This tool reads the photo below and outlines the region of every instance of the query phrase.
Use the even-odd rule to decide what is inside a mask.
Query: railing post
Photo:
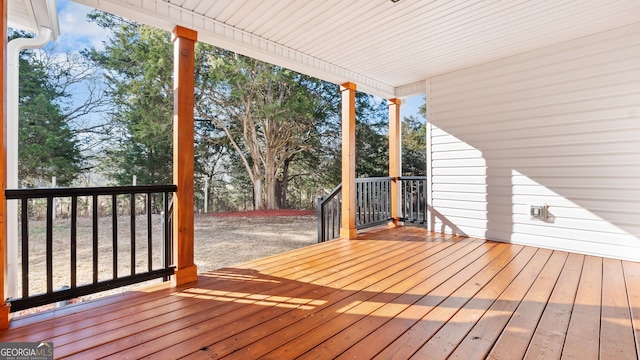
[[[401,176],[401,141],[400,118],[400,114],[401,100],[397,98],[393,98],[388,101],[389,113],[389,176],[393,178],[391,181],[391,216],[395,225],[398,226],[401,215],[399,210],[399,202],[401,194],[400,187],[399,176]]]
[[[355,100],[356,84],[352,83],[345,83],[340,86],[342,97],[342,200],[342,219],[340,231],[340,238],[353,239],[357,238],[356,219],[356,192],[355,169],[356,165],[355,158]]]

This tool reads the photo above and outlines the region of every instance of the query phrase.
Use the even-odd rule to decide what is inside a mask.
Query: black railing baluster
[[[325,224],[324,217],[325,216],[324,211],[322,204],[322,197],[318,197],[317,200],[316,209],[318,218],[317,235],[317,239],[323,239],[324,237],[324,228],[323,224]]]
[[[370,184],[369,182],[365,182],[364,184],[363,182],[363,188],[365,203],[365,212],[364,223],[372,222],[371,221],[370,215],[371,213],[370,201],[371,197]]]
[[[342,199],[342,194],[340,191],[336,197],[335,203],[336,213],[336,217],[334,218],[336,231],[335,236],[336,238],[340,237],[340,232],[342,217],[342,205],[343,197]]]
[[[384,209],[384,217],[393,218],[393,217],[390,212],[391,204],[391,199],[389,195],[389,191],[391,184],[391,182],[386,182],[383,187],[383,193],[384,199],[383,203]]]
[[[70,260],[70,271],[71,277],[70,282],[70,287],[74,290],[77,286],[77,212],[78,196],[72,196],[71,203],[71,215],[70,234],[71,247]]]
[[[382,200],[383,200],[381,195],[382,191],[382,183],[381,181],[377,181],[375,187],[375,197],[374,218],[376,222],[380,221],[382,218],[381,219]]]
[[[378,181],[375,180],[370,183],[371,190],[370,188],[371,207],[371,216],[370,221],[372,222],[376,222],[377,220],[376,216],[377,198],[377,185]]]
[[[423,216],[424,224],[428,224],[428,184],[426,178],[424,181],[423,179],[424,193],[424,199],[423,212]]]
[[[28,246],[29,242],[28,219],[28,199],[24,197],[21,201],[22,208],[21,215],[21,224],[22,232],[21,236],[22,258],[22,293],[23,298],[29,297],[29,248]]]
[[[368,209],[367,214],[367,222],[373,222],[372,216],[373,210],[373,183],[367,181],[366,186],[367,190],[366,188],[367,205]]]
[[[93,273],[93,282],[94,284],[98,283],[98,239],[99,235],[98,228],[98,195],[94,194],[92,198],[92,213],[93,217],[92,222],[93,227],[92,246]]]
[[[381,217],[383,205],[382,204],[383,199],[382,194],[382,182],[378,181],[376,185],[376,205],[375,209],[376,215],[376,221],[379,221],[383,218]]]
[[[46,233],[46,283],[47,293],[53,293],[53,197],[47,197]]]
[[[406,181],[402,181],[401,184],[401,196],[402,218],[407,220],[408,216],[407,196],[408,192],[407,189],[408,185]]]
[[[400,199],[401,213],[402,219],[406,219],[407,218],[406,205],[406,181],[400,181],[401,191],[401,197],[400,195],[401,201]]]
[[[113,251],[112,264],[112,268],[113,279],[118,278],[118,212],[117,197],[116,193],[111,195],[112,205],[112,243]]]
[[[153,243],[152,239],[153,235],[152,220],[152,200],[151,202],[152,197],[151,193],[146,193],[146,201],[147,223],[147,249],[148,253],[147,255],[148,267],[147,271],[152,271],[153,267],[153,260],[152,253]]]
[[[376,195],[377,181],[375,180],[370,183],[370,188],[369,195],[371,200],[370,207],[371,208],[370,213],[370,222],[377,222],[376,215],[377,200]]]
[[[356,200],[356,224],[358,224],[364,221],[363,216],[364,210],[362,210],[362,203],[364,202],[362,196],[363,192],[362,189],[362,185],[356,182],[356,194],[355,192]],[[342,189],[339,190],[342,191]]]
[[[415,221],[414,201],[415,194],[416,192],[415,181],[411,180],[410,180],[410,187],[409,185],[410,190],[409,194],[410,198],[410,203],[409,201],[410,207],[410,213],[409,218],[413,221]]]
[[[135,276],[136,264],[136,223],[135,225],[136,219],[136,197],[134,192],[130,196],[130,233],[131,231],[130,240],[130,245],[131,247],[130,252],[131,256],[130,267],[131,265],[130,274]]]
[[[164,196],[164,227],[163,248],[164,246],[163,252],[164,256],[163,261],[163,268],[169,268],[172,262],[173,255],[171,249],[172,249],[173,233],[173,222],[172,210],[173,198],[169,201],[169,193],[165,191]],[[170,278],[165,277],[165,282]]]
[[[416,217],[417,222],[421,222],[421,209],[423,193],[422,185],[420,181],[416,180],[417,193],[416,200],[416,214],[415,219]]]

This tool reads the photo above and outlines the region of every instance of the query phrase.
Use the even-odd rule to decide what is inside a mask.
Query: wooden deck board
[[[584,255],[570,254],[539,322],[533,337],[528,348],[524,359],[559,359],[561,355],[565,337],[573,307],[584,259]]]
[[[375,359],[388,359],[392,357],[409,358],[444,325],[456,314],[459,309],[463,306],[497,275],[503,267],[510,263],[522,250],[523,246],[512,246],[505,244],[500,244],[495,247],[501,251],[497,256],[484,258],[484,262],[477,261],[473,264],[478,264],[479,269],[474,270],[475,274],[471,277],[465,276],[466,282],[456,289],[452,288],[441,294],[428,294],[426,302],[430,306],[421,306],[423,315],[416,317],[417,322],[376,356]],[[437,304],[428,299],[430,297],[435,297]],[[447,293],[452,289],[453,293]],[[469,266],[465,270],[473,267]]]
[[[625,282],[619,280],[623,275],[621,262],[610,259],[603,259],[602,303],[601,320],[600,345],[600,359],[636,359],[636,350],[633,327],[631,320],[628,299]]]
[[[330,286],[318,286],[314,283],[331,284],[340,282],[347,284],[352,281],[368,282],[368,277],[377,272],[390,272],[394,270],[391,266],[391,257],[387,262],[383,261],[373,264],[366,262],[353,265],[352,272],[330,271],[330,267],[325,270],[326,276],[318,278],[323,272],[314,273],[312,277],[299,279],[289,284],[303,291],[292,294],[301,299],[306,299],[306,302],[297,302],[301,307],[291,307],[281,306],[284,299],[271,303],[276,307],[267,306],[266,308],[257,309],[245,306],[246,314],[238,317],[238,310],[232,314],[233,318],[225,317],[218,317],[213,327],[208,332],[198,328],[196,333],[187,328],[180,332],[170,334],[163,346],[155,356],[160,357],[177,352],[186,354],[196,352],[203,347],[226,338],[232,335],[234,337],[245,329],[251,329],[260,324],[267,322],[271,319],[281,316],[294,310],[300,310],[305,316],[308,308],[303,306],[316,300],[327,302],[327,298],[337,300],[341,294],[333,294],[338,290]],[[392,256],[411,255],[409,250],[415,247],[409,247],[395,252],[384,249],[371,254],[373,258],[386,254]],[[149,346],[143,346],[136,349],[144,353],[150,351]],[[131,350],[117,355],[119,356],[132,356]],[[282,292],[278,291],[277,296],[282,298]],[[134,355],[141,356],[141,352]],[[434,248],[439,245],[434,243]]]
[[[414,354],[413,358],[447,359],[476,323],[495,302],[500,298],[504,301],[508,299],[507,295],[500,297],[517,280],[517,286],[530,284],[533,279],[531,268],[535,271],[541,268],[549,256],[534,257],[536,249],[528,247],[521,252],[520,256],[506,266],[483,288],[434,335],[419,351]]]
[[[623,262],[623,267],[625,278],[626,286],[629,293],[629,300],[632,316],[636,343],[640,337],[640,263]],[[636,347],[637,356],[640,360],[640,347]]]
[[[97,358],[199,359],[203,358],[246,359],[332,359],[388,359],[485,359],[551,358],[556,359],[638,359],[638,335],[640,331],[640,264],[623,261],[433,233],[414,227],[377,229],[360,235],[357,240],[336,240],[202,274],[197,283],[175,288],[163,285],[57,309],[49,312],[14,319],[9,330],[0,333],[0,341],[53,341],[56,358],[82,359]]]
[[[452,359],[458,359],[462,360],[477,357],[484,358],[492,348],[524,297],[534,283],[543,267],[549,264],[551,259],[552,251],[544,249],[539,249],[533,259],[528,265],[499,297],[477,322],[470,324],[474,326],[449,357]]]
[[[253,284],[249,281],[237,281],[233,284],[242,288],[221,289],[199,292],[197,296],[207,298],[202,305],[208,307],[211,300],[226,303],[217,307],[213,315],[216,319],[216,328],[228,321],[232,323],[245,316],[252,315],[253,311],[249,306],[269,301],[270,294],[275,293],[283,299],[277,302],[270,302],[282,306],[293,296],[298,298],[300,290],[313,291],[318,289],[310,284],[315,279],[328,272],[325,266],[335,266],[335,269],[352,268],[356,269],[363,266],[361,259],[370,256],[378,256],[410,251],[413,247],[402,247],[397,243],[384,246],[380,243],[362,250],[358,257],[350,253],[340,256],[336,253],[328,254],[330,261],[322,261],[327,257],[309,260],[309,264],[319,263],[315,266],[311,265],[304,270],[295,272],[294,281],[282,282],[279,277],[285,274],[289,276],[290,265],[283,264],[271,269],[272,275],[260,277],[262,281],[257,284]],[[181,345],[187,344],[186,340],[193,342],[193,334],[190,332],[184,336],[178,336],[184,334],[168,331],[167,327],[174,328],[178,325],[188,329],[203,322],[200,309],[196,308],[181,316],[179,325],[175,323],[175,312],[166,312],[163,317],[149,318],[153,322],[149,324],[138,322],[131,324],[133,329],[119,327],[113,331],[103,333],[100,341],[104,341],[105,336],[110,337],[109,348],[113,351],[120,351],[124,348],[120,338],[127,342],[127,333],[137,332],[144,333],[145,337],[154,336],[158,337],[168,333],[172,336],[167,341],[160,343],[154,342],[165,350],[170,342],[176,342]],[[91,351],[104,356],[105,347]],[[336,271],[331,274],[343,277],[347,274]],[[153,348],[147,345],[143,351],[148,352]],[[220,332],[214,329],[215,334]],[[176,350],[171,348],[170,353]],[[185,324],[185,318],[189,318]],[[185,293],[192,291],[188,289]],[[196,349],[203,347],[199,345]],[[68,350],[63,347],[63,351]]]
[[[569,326],[565,345],[562,354],[562,359],[567,359],[586,360],[599,358],[599,344],[601,305],[602,283],[602,259],[590,256],[585,259],[583,267],[582,274],[578,288]]]
[[[426,269],[432,262],[440,265],[437,269],[431,268],[429,274],[447,266],[440,260],[447,255],[451,256],[456,253],[459,247],[450,246],[444,251],[432,254],[428,251],[415,253],[411,258],[411,263],[403,263],[399,259],[390,258],[391,267],[382,272],[377,272],[367,277],[362,281],[343,287],[341,291],[336,293],[336,297],[327,302],[325,306],[320,307],[300,318],[292,316],[298,312],[293,312],[286,317],[274,320],[264,326],[270,331],[261,332],[262,329],[252,329],[237,336],[240,340],[230,339],[217,344],[211,344],[207,353],[224,354],[234,352],[230,358],[248,359],[263,355],[262,350],[266,353],[273,349],[276,344],[286,344],[303,334],[307,337],[307,332],[318,326],[324,325],[342,312],[353,311],[352,308],[370,300],[374,296],[385,293],[381,291],[392,289],[394,285],[407,279],[414,281],[421,270]],[[303,324],[296,326],[287,326],[301,319],[306,319]],[[425,261],[426,257],[431,261]]]

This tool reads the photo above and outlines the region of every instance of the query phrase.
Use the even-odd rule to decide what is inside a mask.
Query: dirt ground
[[[200,214],[196,215],[195,226],[195,260],[199,272],[204,272],[259,258],[277,254],[301,247],[317,243],[317,230],[316,215],[272,216],[253,215],[249,216],[237,215],[229,216],[213,216]]]
[[[316,243],[317,239],[317,218],[313,211],[273,211],[207,214],[195,214],[195,261],[200,273],[284,252]],[[46,250],[45,241],[46,227],[44,221],[29,221],[29,228],[29,286],[31,295],[44,292],[46,285]],[[58,289],[70,283],[70,222],[67,218],[54,221],[53,230],[53,247],[54,289]],[[79,285],[91,282],[93,271],[92,250],[93,228],[91,219],[79,218],[77,228],[77,276]],[[99,218],[99,249],[98,268],[99,280],[105,280],[113,277],[113,229],[111,217]],[[118,276],[131,274],[131,225],[128,215],[118,218],[117,232],[118,236]],[[136,216],[135,266],[136,272],[145,272],[148,265],[147,254],[147,233],[146,216]],[[154,215],[152,228],[153,240],[153,268],[161,267],[160,253],[162,221],[161,217]],[[97,295],[92,295],[82,298],[87,299],[148,285],[138,284]],[[18,294],[22,293],[19,280]],[[45,310],[53,306],[47,306],[38,310]]]

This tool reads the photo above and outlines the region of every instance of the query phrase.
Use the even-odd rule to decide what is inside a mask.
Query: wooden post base
[[[10,304],[6,303],[5,302],[5,306],[0,307],[0,330],[3,330],[8,329],[12,316],[10,312]]]
[[[343,239],[349,239],[349,240],[358,238],[357,237],[357,229],[341,228],[340,231],[340,237]]]
[[[172,278],[173,286],[177,286],[197,281],[198,278],[197,273],[197,265],[193,265],[188,267],[180,269],[176,269],[173,277]]]

